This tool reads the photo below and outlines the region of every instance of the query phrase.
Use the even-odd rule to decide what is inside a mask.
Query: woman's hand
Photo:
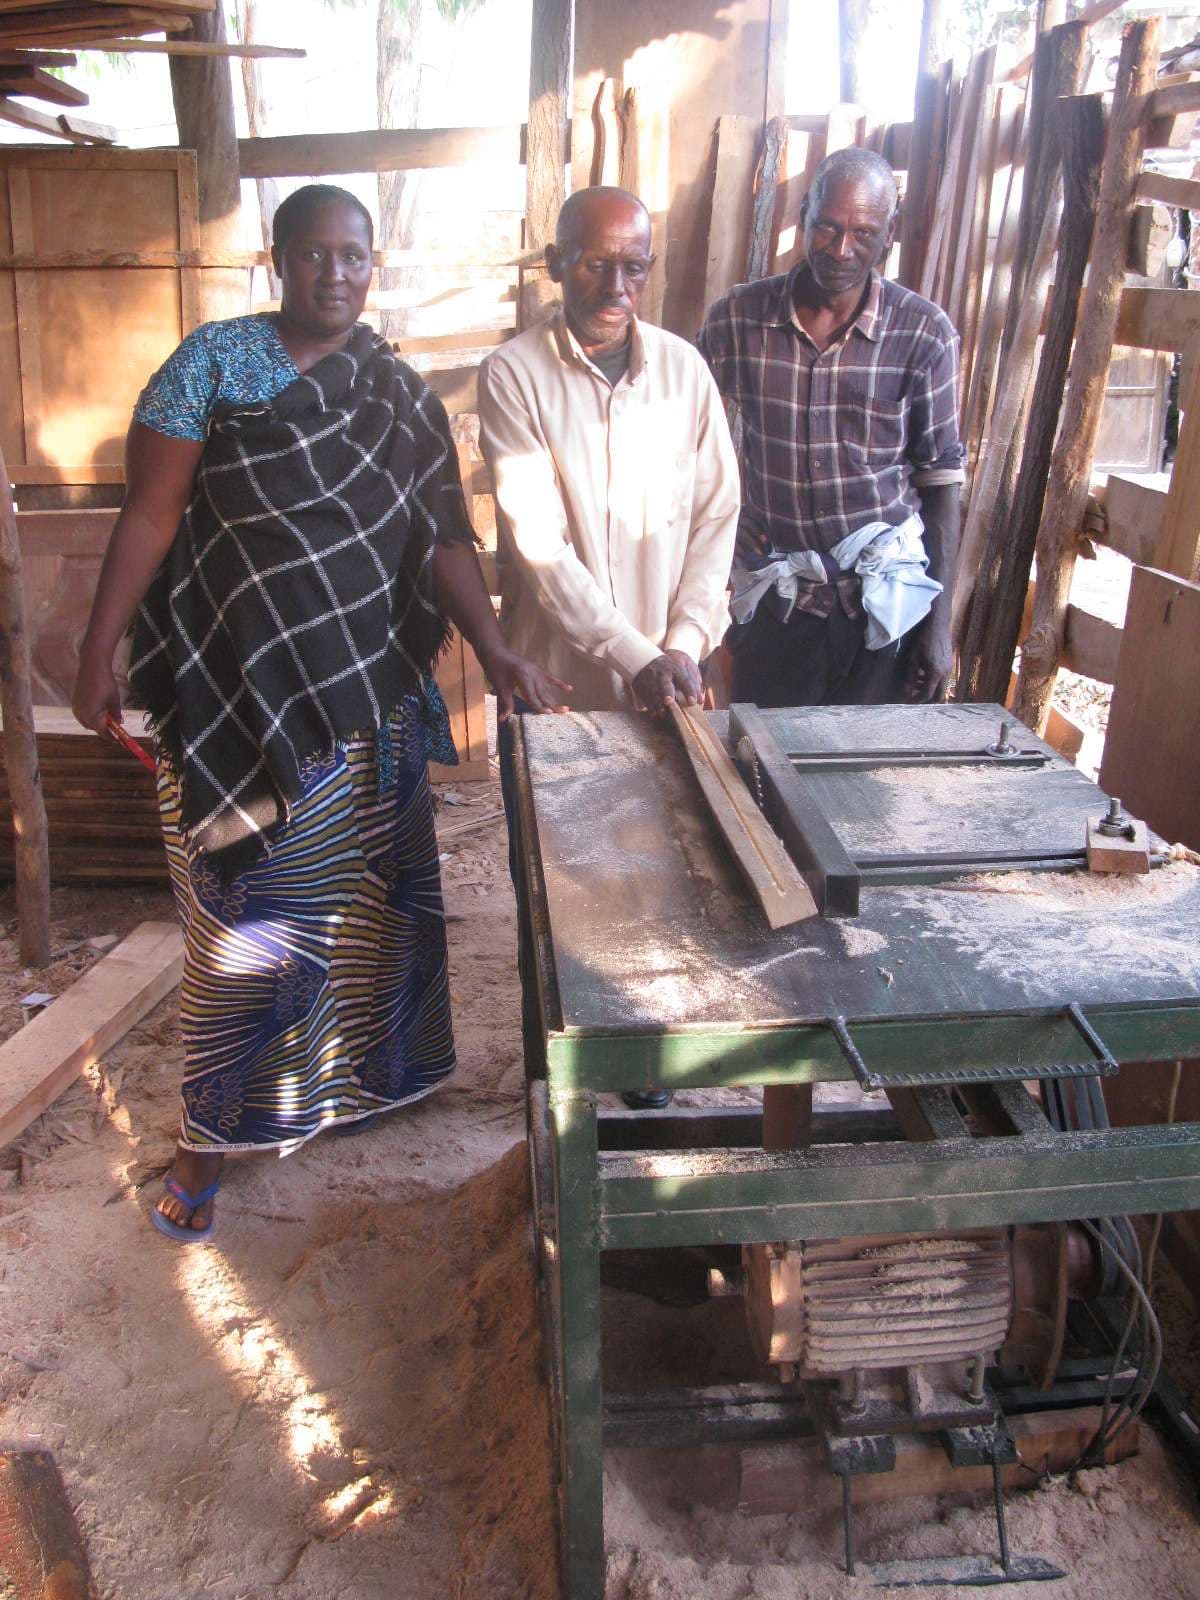
[[[503,646],[495,646],[480,656],[481,664],[496,696],[498,720],[504,722],[512,716],[514,699],[521,699],[534,713],[564,712],[563,695],[571,692],[572,686],[546,672],[534,663]]]
[[[105,721],[110,716],[120,724],[122,720],[120,694],[112,667],[101,659],[92,659],[85,650],[81,655],[72,696],[72,711],[79,723],[93,732],[109,737]]]

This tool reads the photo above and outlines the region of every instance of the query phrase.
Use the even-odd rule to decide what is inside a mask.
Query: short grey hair
[[[830,186],[846,183],[864,183],[877,187],[889,203],[889,221],[899,206],[899,195],[895,175],[888,162],[875,152],[857,147],[849,147],[834,151],[821,162],[812,177],[807,196],[810,207],[818,205]]]

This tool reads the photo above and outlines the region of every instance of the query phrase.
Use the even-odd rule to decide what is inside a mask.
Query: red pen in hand
[[[129,734],[123,726],[110,712],[106,717],[105,724],[109,732],[127,751],[138,759],[152,774],[156,774],[156,765],[153,759]]]

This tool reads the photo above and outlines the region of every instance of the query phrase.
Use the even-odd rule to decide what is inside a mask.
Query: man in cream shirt
[[[625,190],[597,187],[573,193],[559,215],[556,244],[546,250],[550,276],[562,287],[563,309],[519,336],[484,360],[479,375],[481,446],[495,481],[503,628],[508,643],[570,686],[570,709],[663,709],[668,702],[701,703],[700,663],[719,641],[728,622],[726,595],[739,509],[738,471],[721,399],[704,361],[689,343],[636,317],[653,262],[650,219],[641,201]]]

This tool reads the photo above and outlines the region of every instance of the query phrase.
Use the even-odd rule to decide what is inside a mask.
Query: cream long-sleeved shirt
[[[502,625],[508,645],[574,686],[568,701],[579,710],[621,709],[633,703],[628,684],[665,649],[679,649],[699,661],[719,642],[728,620],[726,594],[739,508],[738,470],[721,398],[704,362],[690,344],[652,325],[634,322],[628,371],[613,388],[583,353],[560,312],[486,358],[479,372],[480,437],[496,490]]]

